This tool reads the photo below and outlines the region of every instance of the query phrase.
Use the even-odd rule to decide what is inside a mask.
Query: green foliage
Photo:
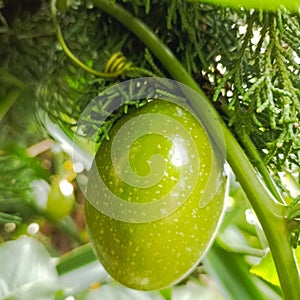
[[[268,252],[258,265],[253,266],[251,269],[251,273],[255,274],[262,277],[266,280],[273,284],[273,285],[280,286],[279,280],[277,275],[275,267],[273,262],[271,253],[269,252]]]
[[[261,260],[257,265],[252,266],[250,270],[252,274],[254,274],[260,277],[274,285],[279,287],[280,285],[278,277],[275,266],[273,261],[271,252],[268,252]],[[300,261],[300,252],[298,248],[295,252],[295,254],[298,264]]]
[[[187,70],[198,81],[209,97],[213,98],[229,124],[238,135],[241,128],[249,134],[266,163],[275,174],[283,169],[299,163],[297,152],[300,148],[299,137],[299,62],[299,15],[283,9],[275,12],[267,12],[240,10],[210,6],[206,4],[174,1],[125,1],[124,5],[153,29],[177,56]],[[17,13],[12,13],[12,4],[4,3],[6,10],[1,14],[8,19],[6,31],[1,36],[1,42],[6,46],[1,48],[2,66],[32,87],[41,106],[56,123],[60,123],[71,136],[76,126],[76,121],[87,104],[104,89],[121,80],[143,76],[167,76],[167,72],[145,47],[120,24],[104,14],[89,2],[73,1],[68,10],[57,11],[57,20],[66,43],[73,54],[88,67],[102,71],[114,53],[122,51],[131,65],[124,72],[121,78],[107,79],[90,74],[73,63],[64,52],[56,37],[55,30],[48,3],[21,5]]]
[[[263,158],[271,177],[278,177],[280,170],[298,174],[296,180],[299,185],[300,146],[299,117],[300,105],[299,58],[300,14],[283,9],[271,12],[213,6],[196,1],[158,0],[115,1],[147,24],[172,51],[205,92],[242,145],[248,150],[245,137],[251,138],[259,157]],[[109,86],[124,80],[144,76],[170,76],[167,70],[142,43],[122,25],[93,5],[93,1],[60,1],[56,16],[64,41],[74,56],[91,69],[108,73],[121,65],[117,63],[112,69],[116,60],[112,59],[115,53],[123,52],[122,63],[126,62],[126,69],[116,78],[106,78],[87,72],[67,56],[59,41],[48,1],[28,0],[0,0],[0,71],[1,83],[0,90],[1,150],[14,139],[24,147],[37,138],[36,111],[43,111],[71,137],[77,126],[77,121],[86,105]],[[11,149],[0,153],[0,223],[12,222],[18,224],[28,217],[32,216],[34,207],[30,192],[30,182],[42,175],[34,159],[29,158],[23,153]],[[292,246],[296,248],[299,242],[299,203],[290,206],[290,214],[286,214]],[[95,138],[100,139],[109,138],[109,130],[113,123],[133,105],[138,106],[144,104],[132,100],[128,94],[128,106],[110,116]],[[247,285],[246,267],[238,268],[245,261],[233,253],[215,248],[222,254],[212,258],[227,262],[236,257],[236,269],[241,271],[244,277],[243,284]],[[106,108],[112,103],[108,101],[95,109],[95,120],[100,115],[107,116]],[[227,280],[223,285],[234,291],[232,287],[239,286],[240,274],[237,270],[234,286]],[[232,267],[229,263],[220,277],[232,280],[226,272]],[[29,129],[30,137],[24,134],[24,128]],[[263,267],[261,277],[267,276]],[[118,95],[112,95],[110,101],[116,99]],[[294,197],[286,192],[287,198]],[[94,120],[84,120],[91,124]]]
[[[226,68],[224,75],[219,76],[218,83],[214,97],[215,101],[219,96],[226,99],[226,109],[229,120],[229,125],[234,127],[237,133],[241,130],[247,132],[252,138],[256,146],[260,151],[265,161],[275,172],[280,171],[288,163],[300,164],[296,154],[300,150],[299,127],[300,96],[299,91],[300,81],[299,73],[300,69],[299,58],[299,39],[300,35],[299,16],[290,14],[285,11],[279,11],[275,13],[259,12],[248,12],[243,23],[245,33],[237,37],[240,41],[240,47],[234,50],[229,60],[223,59],[224,54],[220,53],[220,61],[216,68]]]
[[[0,219],[0,223],[5,223],[10,222],[20,224],[21,221],[25,222],[33,216],[36,212],[36,204],[34,198],[33,200],[31,183],[38,178],[43,178],[48,179],[48,174],[40,165],[39,161],[35,158],[29,157],[24,149],[14,146],[9,146],[0,156],[0,213],[1,211]]]

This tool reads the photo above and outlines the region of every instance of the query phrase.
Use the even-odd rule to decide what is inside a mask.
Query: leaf
[[[276,286],[280,286],[279,280],[274,263],[270,250],[262,259],[259,263],[251,268],[250,271],[253,274],[260,277],[266,281]],[[300,250],[298,247],[295,251],[296,259],[298,263],[298,266],[300,263]]]
[[[262,259],[257,265],[253,266],[250,270],[251,273],[262,278],[267,281],[276,286],[280,286],[280,285],[276,270],[270,250]]]
[[[166,300],[171,300],[172,298],[172,289],[170,288],[166,288],[162,290],[161,289],[160,293],[164,298]]]
[[[23,237],[16,240],[7,242],[1,245],[0,250],[0,263],[1,267],[0,272],[0,299],[12,299],[16,300],[21,299],[41,300],[51,299],[51,297],[58,288],[57,274],[55,266],[50,256],[42,244],[33,238],[27,237]]]

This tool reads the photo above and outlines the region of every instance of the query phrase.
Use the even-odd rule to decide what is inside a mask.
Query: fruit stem
[[[259,177],[248,158],[239,144],[218,114],[216,113],[222,126],[227,148],[227,159],[230,165],[247,196],[266,234],[273,257],[279,278],[284,298],[290,300],[295,300],[299,298],[298,292],[300,289],[299,273],[292,248],[289,239],[290,234],[287,228],[283,210],[284,206],[277,202],[273,195],[269,191]],[[116,19],[136,35],[147,46],[166,68],[174,79],[189,86],[195,90],[204,98],[214,111],[213,106],[204,93],[198,85],[177,59],[171,51],[154,33],[148,26],[132,15],[120,6],[105,0],[93,0],[92,2],[101,9]],[[195,101],[194,106],[201,105],[199,102]],[[217,137],[219,132],[215,132]]]

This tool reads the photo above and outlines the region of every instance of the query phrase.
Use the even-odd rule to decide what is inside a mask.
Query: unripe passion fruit
[[[73,209],[75,198],[72,185],[66,180],[58,177],[54,177],[52,181],[50,190],[48,196],[48,200],[46,206],[46,210],[49,215],[55,219],[59,220],[69,215]]]
[[[92,170],[97,171],[103,181],[105,188],[99,188],[99,177],[95,176],[89,179],[87,202],[85,207],[86,221],[91,241],[102,264],[112,277],[121,283],[133,289],[148,290],[161,289],[178,281],[194,267],[212,242],[222,214],[226,189],[226,179],[223,179],[216,192],[210,195],[212,199],[202,199],[207,184],[213,167],[214,152],[206,132],[196,118],[184,108],[174,103],[162,100],[153,101],[120,119],[111,129],[110,140],[102,143],[96,155]],[[107,213],[111,202],[111,193],[126,201],[113,208],[118,210]],[[163,198],[157,215],[151,205],[157,203]],[[134,212],[135,205],[142,206],[142,210]],[[132,205],[132,208],[126,207],[126,203]],[[118,155],[113,155],[114,150]]]

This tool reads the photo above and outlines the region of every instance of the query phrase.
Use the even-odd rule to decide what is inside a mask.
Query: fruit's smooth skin
[[[300,7],[300,0],[202,0],[202,2],[205,2],[217,5],[227,6],[237,8],[244,7],[249,9],[250,8],[259,9],[270,10],[274,10],[278,9],[282,6],[283,6],[287,9],[293,11],[297,11]]]
[[[182,165],[186,165],[190,171],[184,177],[180,192],[184,195],[191,188],[190,184],[196,178],[195,185],[184,203],[173,212],[159,219],[146,222],[128,222],[119,220],[104,214],[92,204],[100,200],[105,207],[106,201],[102,190],[98,188],[97,178],[89,178],[87,197],[85,208],[86,221],[91,242],[101,263],[112,277],[124,285],[134,289],[145,290],[152,290],[161,289],[177,282],[190,272],[197,264],[211,243],[219,224],[223,209],[226,190],[226,179],[224,179],[213,199],[200,209],[199,203],[210,173],[213,152],[206,132],[192,114],[176,104],[162,100],[154,100],[145,106],[121,118],[110,131],[110,140],[102,143],[96,155],[95,162],[92,169],[97,168],[103,180],[109,187],[110,191],[127,201],[142,203],[150,203],[157,200],[161,196],[169,194],[180,179],[180,173]],[[144,134],[132,144],[128,156],[125,147],[113,166],[111,160],[111,154],[113,142],[120,128],[136,117],[140,117],[152,113],[168,116],[180,124],[192,138],[197,148],[198,158],[191,151],[189,143],[178,129],[177,140],[181,140],[180,153],[174,154],[174,147],[170,139],[161,134]],[[122,170],[124,161],[129,158],[132,170],[141,177],[146,176],[154,170],[149,167],[149,161],[154,154],[159,154],[164,160],[165,164],[160,165],[164,168],[162,180],[150,187],[131,187],[122,180],[115,171],[114,166]],[[193,172],[198,167],[194,164],[201,162],[197,173]],[[137,121],[136,126],[142,126]],[[147,208],[144,213],[147,214]]]

